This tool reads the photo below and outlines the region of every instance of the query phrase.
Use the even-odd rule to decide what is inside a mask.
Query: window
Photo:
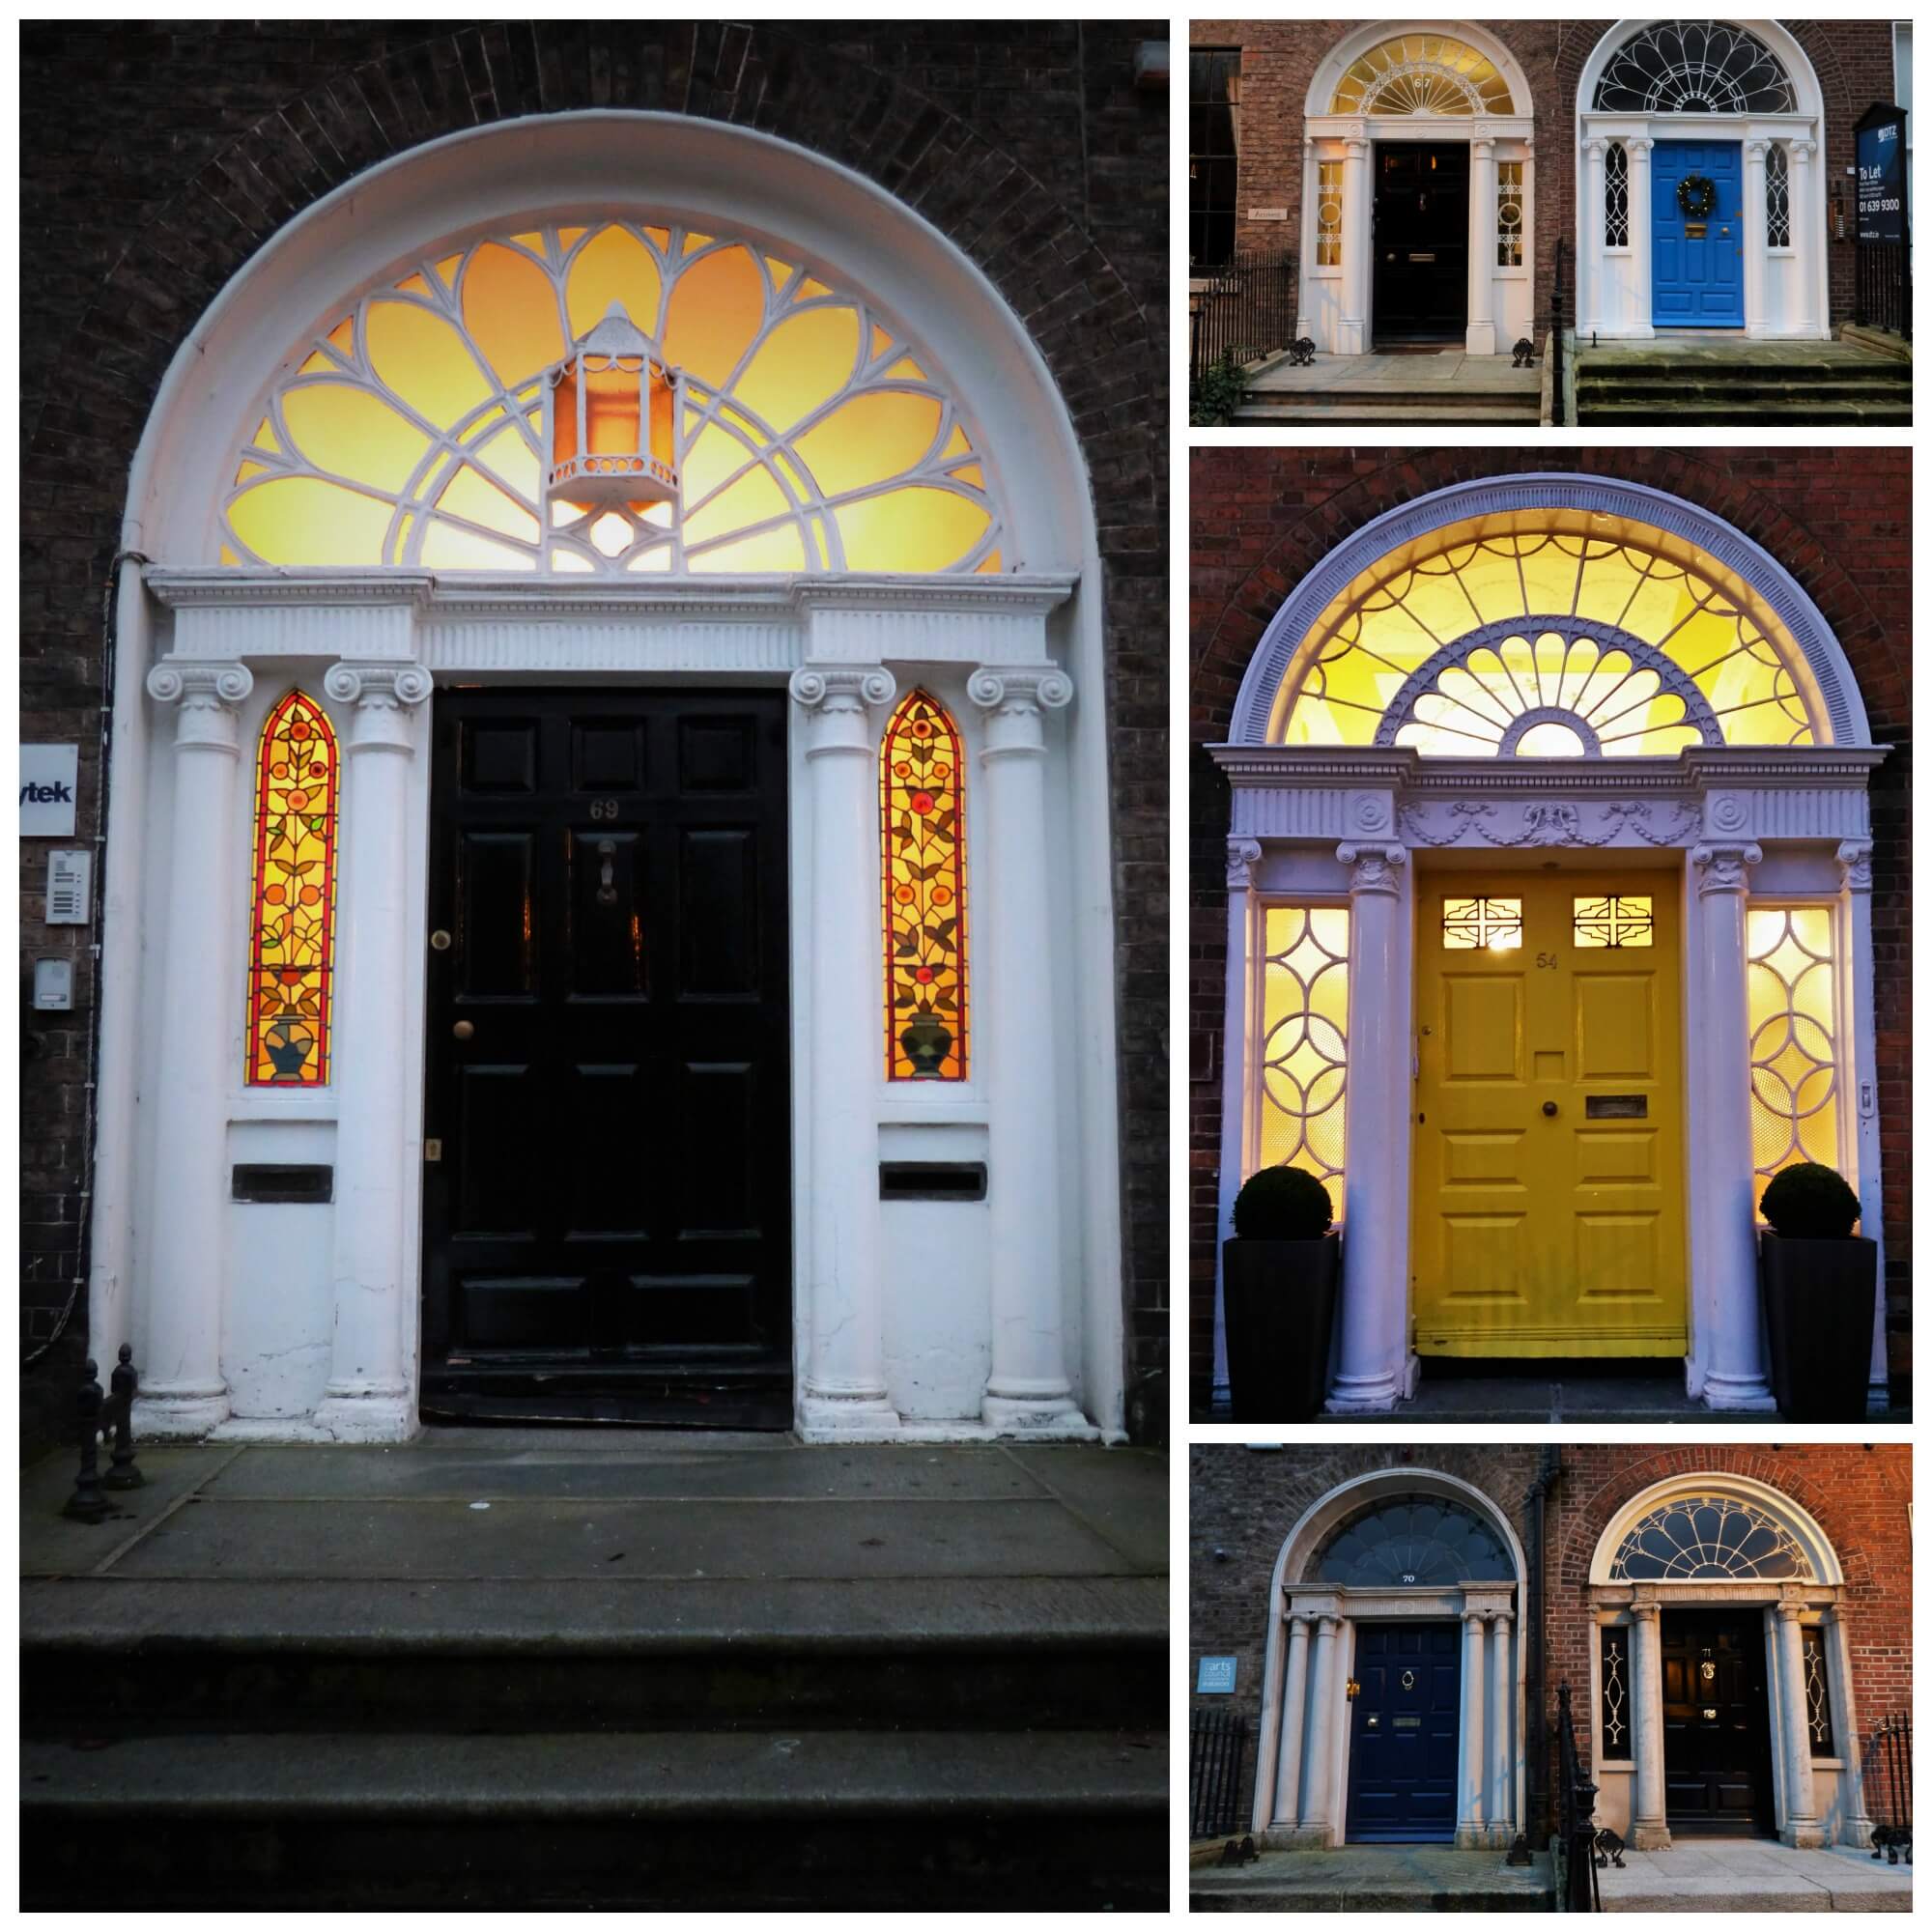
[[[1337,1214],[1343,1207],[1346,1130],[1350,909],[1271,904],[1264,911],[1261,999],[1263,1033],[1259,1084],[1261,1095],[1258,1166],[1289,1165],[1304,1169],[1325,1184]]]
[[[1505,268],[1521,267],[1523,257],[1523,162],[1520,161],[1501,161],[1497,165],[1497,266]]]
[[[257,762],[249,988],[247,1085],[316,1088],[327,1084],[330,1038],[338,763],[334,735],[323,709],[298,689],[273,707],[263,729]]]
[[[1831,1713],[1824,1630],[1816,1625],[1803,1625],[1801,1629],[1806,1713],[1806,1726],[1812,1758],[1828,1758],[1835,1755]]]
[[[1627,151],[1621,142],[1612,142],[1607,148],[1605,159],[1605,242],[1607,247],[1622,248],[1629,245],[1629,194]]]
[[[223,563],[412,566],[435,569],[603,573],[862,570],[999,572],[1001,528],[984,463],[956,405],[888,316],[768,245],[644,219],[554,226],[428,253],[393,284],[374,290],[293,355],[261,420],[242,447],[221,520]],[[558,503],[545,522],[541,477],[545,372],[616,303],[684,378],[673,430],[679,501],[582,510]]]
[[[968,1000],[963,757],[958,731],[948,712],[923,691],[914,691],[899,705],[882,742],[880,768],[885,958],[885,1059],[887,1079],[964,1080],[968,1065]]]
[[[1758,1505],[1725,1496],[1700,1495],[1672,1500],[1649,1512],[1629,1529],[1612,1559],[1609,1581],[1737,1579],[1742,1580],[1810,1579],[1814,1574],[1808,1558],[1791,1532]]]
[[[1279,734],[1290,745],[1411,746],[1429,756],[1667,756],[1695,744],[1806,744],[1817,742],[1808,708],[1786,665],[1803,659],[1782,621],[1723,564],[1649,526],[1581,510],[1550,508],[1488,519],[1476,516],[1418,537],[1366,567],[1335,596],[1301,646]]]
[[[1647,949],[1653,944],[1653,902],[1649,895],[1613,895],[1598,897],[1576,897],[1573,901],[1573,926],[1575,942],[1579,949]]]
[[[1791,245],[1788,167],[1785,145],[1775,142],[1769,145],[1766,156],[1766,199],[1767,245],[1773,248],[1786,248]]]
[[[1782,63],[1759,38],[1741,27],[1712,21],[1657,23],[1634,34],[1612,54],[1598,82],[1594,102],[1596,110],[1625,113],[1797,113],[1797,97]]]
[[[1312,1563],[1306,1580],[1369,1588],[1412,1584],[1441,1587],[1480,1581],[1515,1581],[1515,1567],[1498,1534],[1470,1509],[1445,1498],[1417,1496],[1375,1503],[1350,1517],[1326,1538]]]
[[[1316,266],[1321,267],[1340,267],[1342,260],[1342,197],[1343,162],[1339,160],[1322,160],[1318,163],[1317,239]]]
[[[1822,905],[1778,908],[1753,903],[1747,910],[1747,1006],[1750,1036],[1753,1161],[1758,1176],[1766,1181],[1785,1165],[1813,1160],[1841,1169],[1845,1165],[1839,1144],[1836,990],[1833,908]]]
[[[1331,114],[1463,116],[1509,115],[1516,111],[1507,82],[1488,57],[1463,41],[1444,35],[1416,32],[1382,42],[1356,59],[1337,85],[1330,107]]]
[[[1444,900],[1442,919],[1443,948],[1447,951],[1492,950],[1500,951],[1520,950],[1521,943],[1521,902],[1520,898],[1478,897],[1451,898]]]
[[[1599,1729],[1604,1760],[1624,1761],[1634,1757],[1630,1705],[1631,1670],[1629,1657],[1629,1630],[1620,1626],[1604,1626],[1601,1633],[1601,1681]]]
[[[1194,48],[1190,56],[1190,263],[1208,268],[1226,263],[1235,251],[1238,180],[1240,76],[1239,48]]]

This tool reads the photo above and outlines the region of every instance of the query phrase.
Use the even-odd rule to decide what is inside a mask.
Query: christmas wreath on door
[[[1715,212],[1718,196],[1717,185],[1711,178],[1699,175],[1687,175],[1677,183],[1676,197],[1681,211],[1690,220],[1705,220]]]

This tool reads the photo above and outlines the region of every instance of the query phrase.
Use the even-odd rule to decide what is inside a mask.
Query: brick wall
[[[102,611],[132,454],[167,361],[218,291],[278,228],[321,196],[389,155],[467,127],[530,114],[605,106],[692,113],[785,137],[866,175],[917,210],[980,265],[1024,321],[1066,399],[1091,474],[1105,579],[1106,690],[1112,760],[1128,1371],[1138,1412],[1159,1427],[1166,1359],[1165,928],[1167,93],[1134,86],[1135,48],[1170,32],[1161,21],[704,24],[269,22],[34,24],[22,34],[22,249],[33,267],[22,293],[22,730],[30,740],[97,742]],[[74,1286],[83,1181],[81,1117],[94,986],[83,972],[72,1015],[31,1025],[22,1097],[30,1127],[23,1191],[23,1335],[30,1348],[52,1329]],[[49,1406],[65,1407],[83,1337],[71,1322],[64,1347],[26,1378],[27,1450],[44,1440]],[[37,844],[23,864],[22,954],[78,943],[41,925]],[[94,838],[99,815],[99,766],[83,749],[78,843]]]
[[[1911,469],[1909,449],[1513,449],[1390,451],[1339,448],[1219,448],[1190,452],[1190,1378],[1195,1406],[1206,1404],[1211,1357],[1225,953],[1227,788],[1201,747],[1225,737],[1241,676],[1264,627],[1295,583],[1352,530],[1417,496],[1461,480],[1533,469],[1634,479],[1701,504],[1753,538],[1803,583],[1844,647],[1867,708],[1874,741],[1895,748],[1872,780],[1876,1025],[1891,1361],[1895,1380],[1909,1376],[1911,1305],[1909,844]]]
[[[1311,81],[1325,54],[1360,25],[1351,21],[1193,19],[1189,43],[1242,49],[1237,248],[1288,251],[1299,258],[1303,126]],[[1472,21],[1513,54],[1528,79],[1535,126],[1535,315],[1547,317],[1556,236],[1562,235],[1573,255],[1577,244],[1576,106],[1583,66],[1608,25],[1606,21]],[[1872,101],[1889,101],[1894,90],[1889,20],[1781,21],[1800,43],[1816,73],[1824,100],[1827,195],[1834,185],[1845,197],[1846,234],[1852,231],[1850,169],[1854,166],[1853,126]],[[1843,322],[1852,312],[1853,243],[1827,241],[1831,322]],[[1253,206],[1286,207],[1287,222],[1255,223],[1246,216]],[[1575,274],[1565,275],[1566,312],[1574,323]],[[1830,200],[1823,219],[1831,235]]]

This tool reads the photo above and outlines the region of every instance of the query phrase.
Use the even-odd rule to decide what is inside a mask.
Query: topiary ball
[[[1764,1218],[1779,1236],[1792,1238],[1847,1238],[1862,1210],[1858,1195],[1836,1171],[1820,1163],[1799,1163],[1780,1170],[1765,1188],[1759,1206]]]
[[[1332,1204],[1326,1187],[1311,1174],[1293,1167],[1274,1166],[1259,1170],[1241,1186],[1233,1209],[1235,1234],[1242,1239],[1301,1240],[1321,1237],[1332,1224]]]

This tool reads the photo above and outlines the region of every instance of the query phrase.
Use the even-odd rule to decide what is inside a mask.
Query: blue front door
[[[1360,1688],[1350,1706],[1350,1742],[1347,1838],[1350,1841],[1451,1842],[1455,1832],[1460,1704],[1460,1631],[1457,1624],[1357,1625],[1354,1676]]]
[[[1658,141],[1652,154],[1652,319],[1654,327],[1741,327],[1745,321],[1742,283],[1742,253],[1744,238],[1741,145],[1736,142]],[[1714,185],[1717,199],[1708,215],[1692,218],[1679,202],[1679,185],[1689,177],[1704,177]]]

